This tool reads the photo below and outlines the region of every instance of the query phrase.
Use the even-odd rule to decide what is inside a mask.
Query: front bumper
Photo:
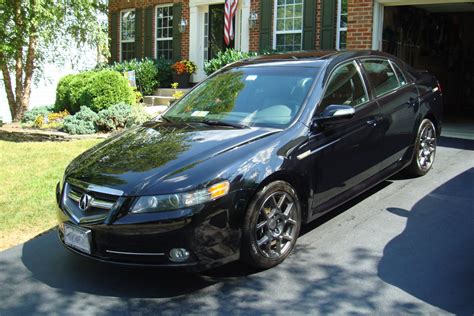
[[[67,249],[84,256],[101,261],[125,265],[183,267],[195,271],[205,270],[238,259],[240,255],[240,241],[241,235],[240,224],[245,210],[236,208],[240,203],[234,203],[241,195],[235,192],[221,199],[211,202],[206,205],[185,211],[182,210],[164,213],[132,214],[110,218],[100,223],[88,224],[79,224],[76,219],[59,207],[57,214],[59,222],[58,229],[59,238]],[[74,225],[91,230],[91,253],[87,254],[64,243],[64,224]],[[171,260],[170,251],[174,248],[184,248],[189,251],[190,255],[186,261],[178,263]]]

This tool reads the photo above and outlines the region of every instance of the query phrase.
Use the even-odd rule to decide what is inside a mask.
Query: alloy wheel
[[[426,171],[430,169],[434,161],[435,154],[436,150],[436,134],[435,129],[432,123],[428,121],[428,123],[424,125],[420,133],[417,151],[417,161],[418,165],[421,170]]]
[[[292,248],[292,244],[296,241],[297,225],[297,213],[295,202],[291,196],[285,192],[277,191],[268,196],[260,208],[255,227],[255,240],[258,251],[265,257],[273,259],[277,259],[286,255]]]

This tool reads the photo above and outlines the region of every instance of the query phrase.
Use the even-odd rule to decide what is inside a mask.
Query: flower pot
[[[173,81],[174,82],[178,83],[178,88],[187,88],[189,87],[190,75],[189,73],[185,73],[181,74],[172,73],[172,77]]]

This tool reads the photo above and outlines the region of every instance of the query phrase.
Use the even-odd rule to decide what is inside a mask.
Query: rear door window
[[[402,72],[400,68],[395,62],[391,61],[391,64],[397,75],[400,85],[403,86],[407,84],[408,82],[406,78],[404,73]]]
[[[376,97],[379,97],[385,94],[398,88],[400,85],[396,75],[388,60],[382,59],[369,59],[367,60],[362,60],[362,64],[370,82],[373,89]]]

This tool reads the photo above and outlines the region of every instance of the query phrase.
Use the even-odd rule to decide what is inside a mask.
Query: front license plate
[[[80,227],[68,225],[69,224],[64,224],[64,240],[65,244],[88,254],[92,253],[91,252],[91,241],[90,243],[91,230]]]

